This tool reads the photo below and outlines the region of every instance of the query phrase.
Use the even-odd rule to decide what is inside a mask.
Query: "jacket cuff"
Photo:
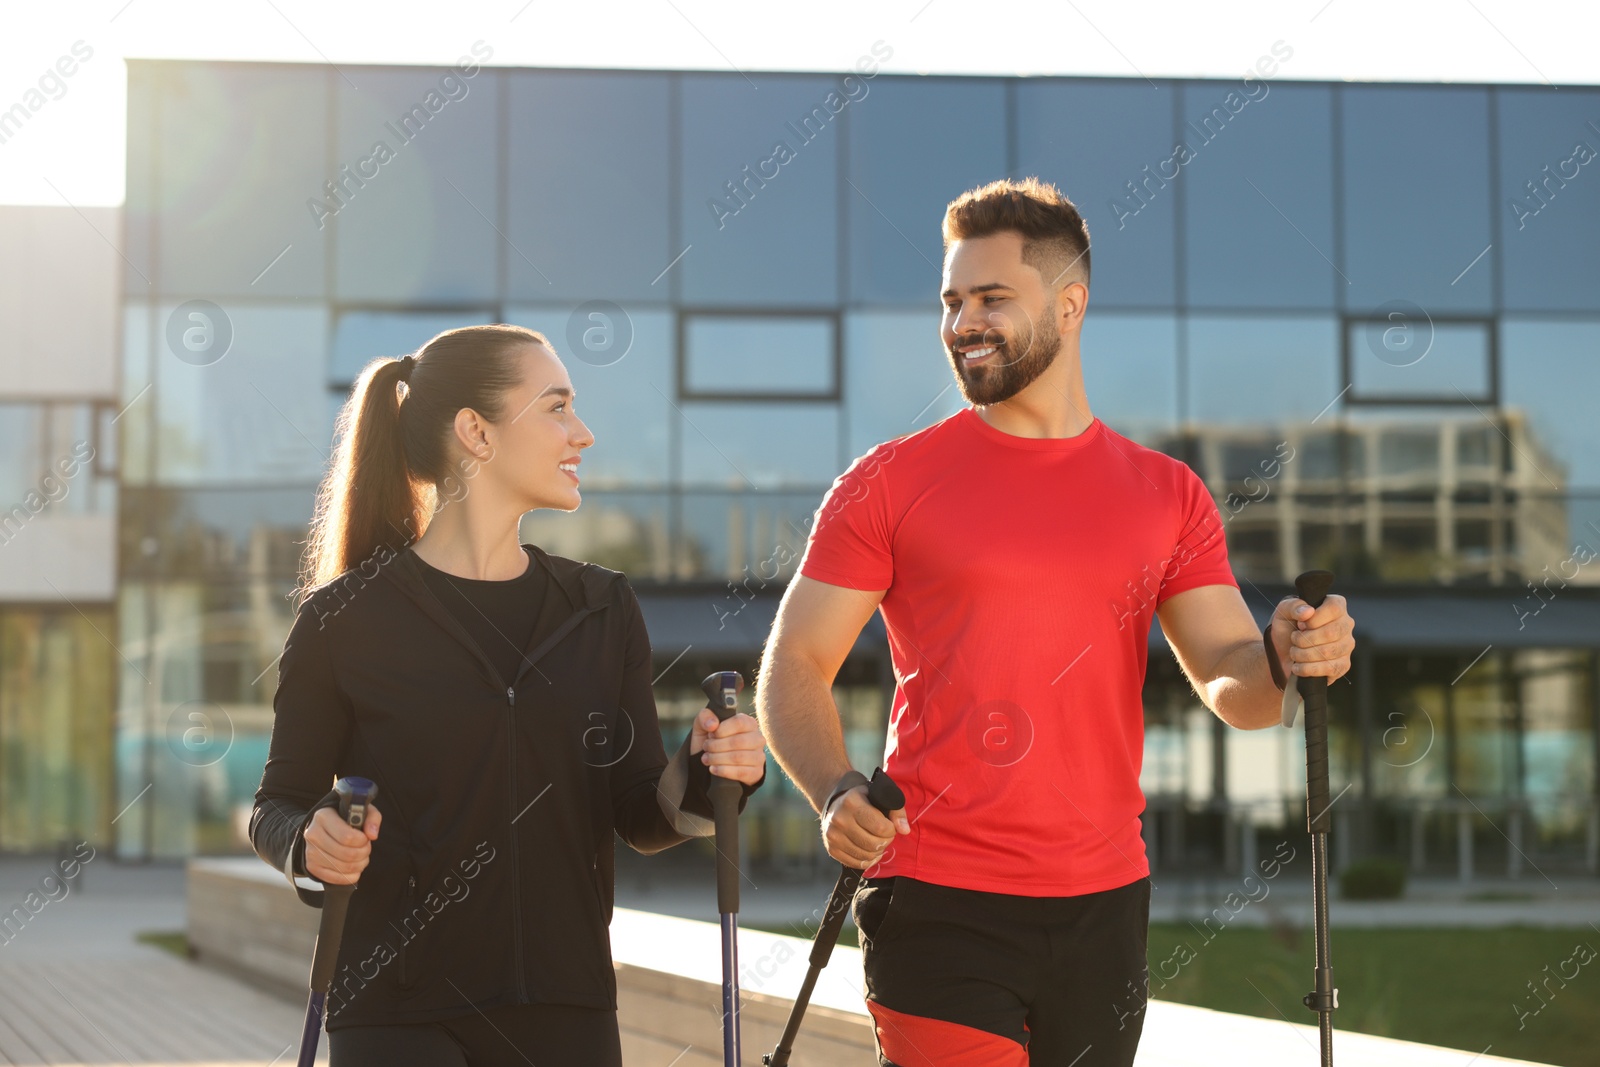
[[[308,811],[296,831],[285,866],[285,874],[300,900],[307,905],[321,908],[323,897],[322,889],[310,890],[298,884],[295,878],[305,878],[322,885],[321,881],[309,874],[306,868],[304,835],[316,812],[324,808],[337,807],[340,802],[339,793],[331,790]]]
[[[692,731],[685,738],[665,768],[658,782],[657,800],[667,820],[676,832],[687,837],[708,837],[714,834],[713,810],[710,802],[708,789],[712,779],[709,767],[689,750],[693,735]],[[765,768],[762,777],[754,784],[740,783],[741,793],[738,809],[742,814],[749,797],[765,782]]]

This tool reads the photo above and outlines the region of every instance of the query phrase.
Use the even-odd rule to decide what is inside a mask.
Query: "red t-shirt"
[[[819,508],[798,572],[810,579],[862,590],[888,590],[880,603],[896,675],[885,768],[906,793],[911,832],[898,838],[868,876],[903,875],[948,886],[1027,896],[1072,896],[1120,887],[1150,873],[1141,837],[1142,689],[1154,608],[1174,594],[1203,585],[1234,585],[1217,508],[1200,478],[1186,464],[1124,438],[1096,419],[1080,435],[1063,439],[1022,438],[999,431],[969,407],[921,431],[875,446],[835,480]]]

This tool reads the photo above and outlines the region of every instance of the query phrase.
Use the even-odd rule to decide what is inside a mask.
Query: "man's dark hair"
[[[1023,239],[1022,261],[1038,270],[1048,287],[1053,288],[1066,277],[1088,285],[1090,274],[1090,242],[1086,224],[1072,201],[1051,184],[1032,176],[1020,180],[1002,179],[964,193],[949,204],[941,227],[946,249],[956,240],[981,238],[1008,231],[1019,233]]]

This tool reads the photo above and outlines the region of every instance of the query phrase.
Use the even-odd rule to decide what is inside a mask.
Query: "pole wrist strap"
[[[852,769],[843,774],[827,798],[821,810],[821,815],[826,816],[833,805],[838,799],[853,788],[870,785],[870,779],[859,771]]]

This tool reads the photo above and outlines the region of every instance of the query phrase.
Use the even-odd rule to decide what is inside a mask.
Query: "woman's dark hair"
[[[363,369],[336,422],[336,455],[318,491],[302,572],[302,596],[353,568],[389,558],[419,537],[440,505],[440,495],[455,496],[452,487],[463,484],[452,466],[453,422],[460,409],[470,408],[492,423],[503,418],[505,394],[523,379],[520,352],[530,344],[555,350],[543,333],[513,325],[473,325],[439,333],[410,356],[374,360]]]

